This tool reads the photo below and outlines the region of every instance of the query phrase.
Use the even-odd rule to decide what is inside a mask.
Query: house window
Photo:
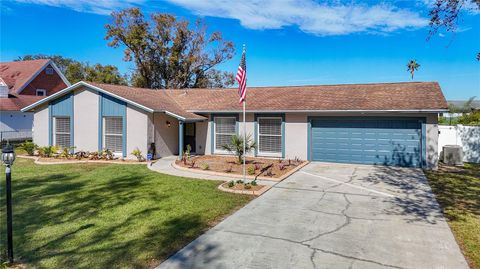
[[[223,151],[223,145],[228,144],[230,144],[232,136],[236,135],[236,118],[234,117],[216,117],[214,118],[215,130],[215,150],[218,151]]]
[[[44,89],[36,89],[36,96],[46,96],[46,90]]]
[[[258,120],[258,151],[259,155],[273,155],[277,156],[282,154],[282,118],[278,117],[259,117]]]
[[[104,145],[103,143],[104,148],[109,150],[115,153],[123,153],[123,121],[122,117],[104,117]]]
[[[55,145],[63,148],[67,148],[71,146],[71,144],[70,137],[71,139],[70,126],[71,122],[69,117],[55,117]]]
[[[48,75],[52,75],[54,73],[54,69],[50,67],[47,67],[45,70],[46,74]]]

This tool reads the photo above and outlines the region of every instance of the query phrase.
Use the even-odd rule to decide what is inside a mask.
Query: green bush
[[[234,181],[229,181],[228,184],[229,189],[230,188],[234,187],[235,183]]]
[[[35,152],[35,151],[38,147],[39,146],[30,141],[26,141],[20,145],[21,148],[26,151],[28,155],[33,156]]]
[[[250,184],[253,186],[257,186],[258,185],[256,181],[256,180],[252,181]]]
[[[56,146],[47,146],[39,148],[39,155],[42,157],[52,157],[54,153],[57,153],[58,149]]]
[[[132,152],[131,154],[135,156],[139,162],[141,162],[145,160],[143,156],[141,151],[137,148],[135,148]]]
[[[249,166],[247,169],[247,173],[250,175],[254,175],[255,173],[255,166]]]

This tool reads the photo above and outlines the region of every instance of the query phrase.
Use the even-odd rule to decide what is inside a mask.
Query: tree
[[[132,81],[135,86],[155,89],[176,88],[225,87],[233,84],[233,74],[216,70],[216,66],[232,58],[234,54],[234,44],[223,39],[221,33],[217,32],[207,35],[204,21],[198,20],[192,28],[189,22],[169,14],[155,13],[151,15],[151,20],[147,21],[139,8],[130,8],[121,11],[112,13],[112,22],[106,25],[107,32],[105,38],[110,41],[107,45],[116,48],[124,45],[124,61],[134,61],[136,68]]]
[[[73,83],[83,80],[101,83],[127,85],[127,79],[125,75],[121,75],[117,67],[110,65],[106,65],[96,64],[91,66],[87,63],[83,63],[70,58],[68,58],[58,55],[51,55],[37,54],[35,55],[26,55],[18,58],[14,61],[45,59],[51,59],[69,81]]]
[[[417,71],[420,66],[421,65],[417,63],[416,60],[410,60],[407,64],[407,71],[409,71],[411,75],[412,80],[413,80],[415,71]]]
[[[471,97],[465,102],[460,106],[458,106],[452,103],[449,104],[449,112],[452,113],[467,113],[472,112],[473,103],[476,97],[477,96],[472,96],[474,97]]]
[[[227,151],[233,153],[238,157],[237,161],[239,164],[242,163],[242,159],[244,155],[244,154],[248,153],[257,147],[255,142],[251,140],[251,135],[246,136],[245,153],[244,150],[244,138],[241,136],[237,135],[233,135],[230,144],[228,144],[222,145],[222,148]]]
[[[430,17],[430,32],[428,38],[429,39],[438,32],[439,29],[444,28],[448,32],[455,32],[457,29],[457,25],[460,14],[462,10],[469,9],[480,9],[480,0],[436,0],[432,8],[429,13]],[[476,59],[480,61],[480,52],[476,55]]]

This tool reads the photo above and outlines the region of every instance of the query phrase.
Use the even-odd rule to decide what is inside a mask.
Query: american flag
[[[244,46],[241,61],[236,75],[236,79],[239,84],[238,95],[239,93],[240,98],[239,102],[241,103],[245,101],[246,97],[246,63],[245,48]]]

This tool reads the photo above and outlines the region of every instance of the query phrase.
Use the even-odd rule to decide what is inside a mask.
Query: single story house
[[[407,83],[388,83],[249,88],[247,93],[246,116],[246,131],[257,143],[259,147],[251,155],[276,158],[297,158],[314,161],[392,165],[431,168],[437,167],[438,152],[438,114],[447,111],[447,103],[437,82],[411,82]],[[195,89],[157,90],[84,82],[80,82],[22,109],[25,112],[34,112],[34,142],[41,145],[75,146],[76,150],[95,151],[107,148],[125,158],[135,158],[130,154],[136,147],[144,153],[154,152],[156,158],[172,155],[181,155],[188,143],[195,154],[229,154],[221,148],[236,134],[241,134],[243,129],[242,106],[238,101],[237,89]]]
[[[6,62],[0,62],[0,140],[13,140],[25,138],[31,138],[32,133],[33,113],[27,112],[21,112],[21,108],[31,104],[70,86],[69,82],[55,64],[49,59]]]

